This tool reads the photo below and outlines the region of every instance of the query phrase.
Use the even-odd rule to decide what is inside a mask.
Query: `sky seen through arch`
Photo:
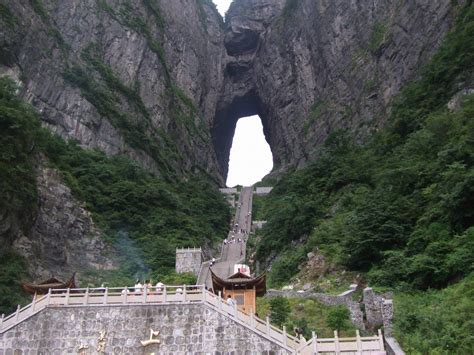
[[[251,185],[261,180],[264,176],[270,172],[273,166],[272,154],[269,146],[264,137],[262,124],[259,116],[252,116],[239,119],[234,136],[229,161],[229,170],[226,185],[230,187],[237,185],[242,185],[246,186]],[[223,17],[228,9],[232,0],[212,0],[216,5],[218,10]]]
[[[252,116],[239,119],[236,128],[230,153],[228,175],[226,185],[230,187],[238,185],[249,186],[259,181],[272,170],[273,164],[272,154],[269,146],[264,137],[262,123],[259,116]]]

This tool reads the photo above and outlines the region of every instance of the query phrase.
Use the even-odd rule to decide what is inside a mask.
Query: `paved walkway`
[[[227,245],[223,240],[221,248],[222,252],[221,256],[212,267],[212,271],[221,278],[226,278],[234,273],[234,264],[242,263],[245,259],[246,247],[246,242],[251,229],[251,216],[252,200],[253,186],[248,187],[243,187],[241,192],[236,211],[233,227],[229,232],[227,238]],[[198,278],[198,284],[205,284],[208,288],[212,288],[212,282],[209,270],[209,262],[204,262],[202,266],[200,274]],[[238,243],[239,238],[243,241]]]

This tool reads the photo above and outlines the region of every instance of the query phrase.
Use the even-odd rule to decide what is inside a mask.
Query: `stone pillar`
[[[365,308],[367,324],[368,328],[374,329],[382,325],[383,323],[380,304],[379,300],[376,297],[372,288],[368,287],[363,290],[363,301]]]
[[[175,268],[177,273],[190,272],[198,276],[202,262],[202,252],[201,248],[187,248],[183,249],[176,249],[176,261]]]
[[[350,315],[352,323],[358,328],[362,330],[365,330],[365,326],[363,318],[363,313],[358,302],[352,301],[347,302],[347,304],[350,311]]]
[[[387,338],[392,336],[392,331],[393,309],[393,304],[392,300],[384,300],[384,301],[381,306],[382,317],[383,321],[384,330],[384,334]]]

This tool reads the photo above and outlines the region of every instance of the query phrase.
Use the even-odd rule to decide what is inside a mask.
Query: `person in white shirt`
[[[136,283],[134,287],[135,293],[141,293],[142,291],[143,286],[138,279],[137,279]]]
[[[227,297],[227,301],[226,302],[228,305],[233,307],[235,303],[235,302],[231,296],[230,293]]]

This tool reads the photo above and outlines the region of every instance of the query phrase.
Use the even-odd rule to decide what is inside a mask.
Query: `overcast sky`
[[[213,1],[216,5],[218,10],[224,18],[225,13],[227,10],[232,0],[213,0]]]
[[[230,154],[229,169],[226,186],[232,187],[236,185],[240,185],[249,186],[261,180],[264,176],[270,172],[273,166],[272,159],[272,154],[263,134],[263,128],[259,116],[252,116],[239,119],[236,129]],[[222,16],[224,16],[232,0],[213,0]]]
[[[252,116],[239,119],[236,129],[230,154],[229,169],[227,180],[227,186],[232,187],[236,185],[240,185],[249,186],[259,181],[267,174],[271,171],[273,165],[272,160],[272,154],[263,134],[263,129],[261,121],[258,116]]]

